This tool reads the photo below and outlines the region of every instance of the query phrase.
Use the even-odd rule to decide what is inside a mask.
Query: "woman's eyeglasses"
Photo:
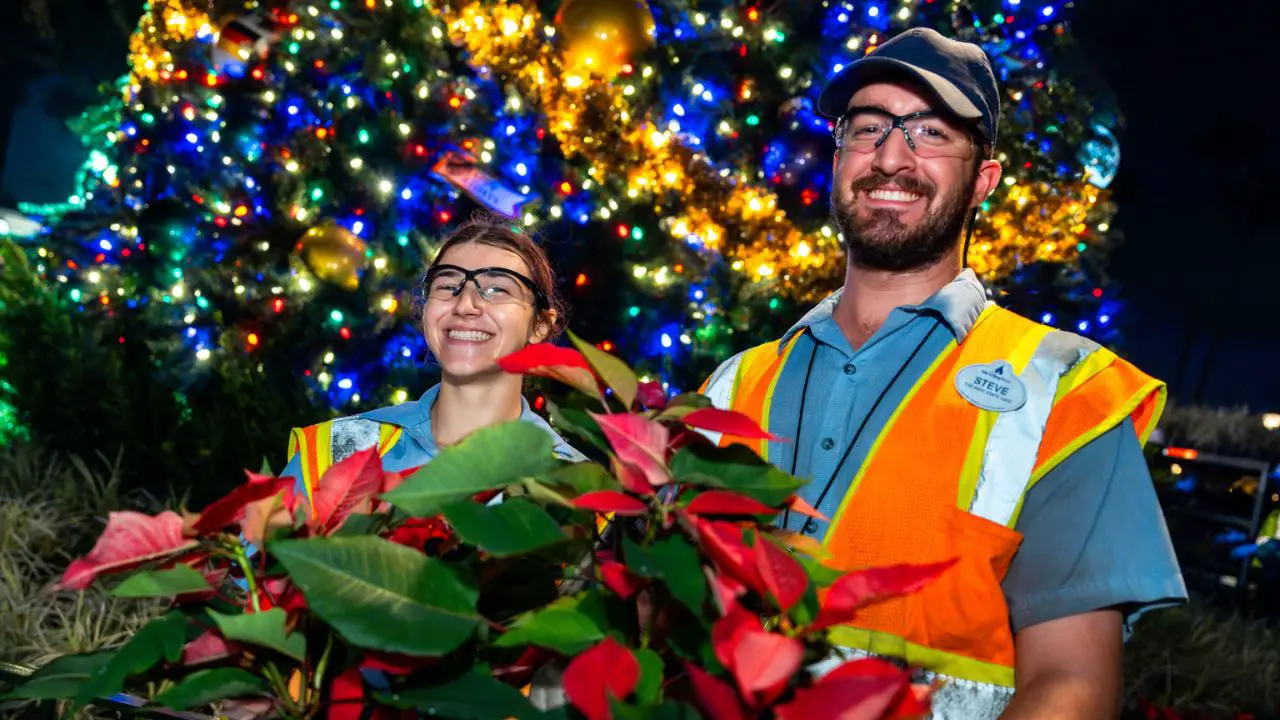
[[[429,270],[426,280],[426,295],[428,299],[447,301],[459,296],[469,282],[473,284],[482,300],[495,304],[533,304],[540,310],[549,309],[549,302],[544,292],[539,289],[533,280],[510,269],[498,267],[488,267],[471,270],[452,265],[437,265]]]

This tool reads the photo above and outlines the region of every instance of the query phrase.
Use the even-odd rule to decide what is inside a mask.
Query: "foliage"
[[[1202,452],[1233,456],[1242,456],[1280,462],[1280,431],[1272,430],[1264,426],[1261,415],[1243,407],[1222,408],[1188,405],[1174,405],[1170,403],[1159,424],[1166,445],[1194,448]]]
[[[805,556],[803,547],[769,521],[784,507],[813,513],[792,495],[804,482],[770,467],[744,446],[714,447],[697,430],[727,432],[748,440],[766,435],[743,415],[712,409],[700,395],[667,398],[655,384],[640,383],[622,362],[574,338],[581,354],[564,364],[592,370],[600,391],[577,408],[556,408],[577,418],[575,433],[608,448],[611,469],[556,460],[550,434],[520,421],[480,430],[415,471],[386,472],[372,447],[335,463],[310,493],[298,492],[294,479],[249,473],[246,482],[198,514],[113,512],[97,544],[69,566],[58,585],[81,590],[121,576],[112,594],[165,598],[167,610],[111,653],[61,656],[11,694],[16,697],[71,700],[76,707],[127,689],[175,710],[217,702],[222,712],[242,717],[355,717],[362,706],[388,719],[409,708],[443,718],[621,717],[804,718],[854,712],[869,719],[927,714],[929,689],[911,686],[908,672],[879,659],[850,660],[819,679],[807,669],[835,652],[824,629],[850,620],[862,605],[921,587],[951,565],[901,566],[840,574]],[[543,346],[532,346],[506,362],[564,374]]]

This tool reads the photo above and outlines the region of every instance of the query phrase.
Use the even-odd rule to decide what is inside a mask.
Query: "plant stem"
[[[264,667],[264,673],[267,677],[274,687],[277,697],[285,707],[286,711],[296,713],[301,712],[301,708],[299,708],[290,694],[287,680],[284,679],[274,662],[267,662]]]
[[[326,645],[321,657],[317,665],[312,684],[316,692],[320,691],[333,645],[333,632],[326,632]]]
[[[244,573],[253,610],[258,613],[261,610],[257,592],[257,587],[252,567],[245,552],[242,544],[238,544],[235,549],[234,554],[235,559]]]

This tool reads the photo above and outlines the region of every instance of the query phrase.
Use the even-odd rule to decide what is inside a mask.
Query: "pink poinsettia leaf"
[[[205,535],[222,531],[229,526],[239,522],[244,516],[246,507],[250,504],[279,494],[295,482],[290,478],[280,478],[254,479],[254,473],[249,473],[250,481],[235,488],[231,493],[216,501],[202,511],[193,529],[196,534]]]
[[[242,534],[245,540],[257,547],[262,547],[272,528],[293,526],[294,513],[286,506],[285,491],[253,502],[246,506],[240,524]]]
[[[55,588],[81,590],[86,588],[99,576],[120,572],[185,551],[196,546],[198,541],[183,536],[183,518],[178,514],[169,510],[153,516],[131,511],[118,511],[109,513],[107,526],[89,554],[72,562]]]
[[[706,567],[705,572],[713,592],[717,606],[720,610],[722,616],[728,614],[731,608],[737,604],[737,600],[747,591],[746,586],[727,574],[716,571]]]
[[[622,492],[607,490],[599,490],[586,493],[577,497],[570,501],[573,507],[591,511],[624,515],[642,515],[648,511],[648,505],[642,500]]]
[[[650,410],[661,410],[665,408],[667,404],[667,394],[661,383],[657,381],[648,381],[639,383],[637,389],[637,398],[643,407]]]
[[[668,427],[641,415],[627,414],[599,414],[591,413],[605,435],[619,460],[632,466],[641,471],[648,484],[654,487],[660,487],[670,482],[670,476],[665,465],[669,434]]]
[[[760,630],[762,626],[758,617],[738,604],[733,603],[722,618],[714,623],[712,627],[711,639],[713,651],[720,662],[727,668],[732,668],[734,661],[733,657],[738,635],[743,632],[753,630]]]
[[[747,714],[741,703],[737,692],[731,684],[686,661],[685,667],[690,676],[697,702],[711,720],[747,720]]]
[[[702,514],[715,515],[751,515],[776,514],[778,511],[750,497],[726,490],[709,490],[699,493],[685,508],[686,512],[696,515]]]
[[[818,511],[803,498],[798,495],[793,495],[783,504],[793,512],[820,520],[825,522],[829,521],[827,517]]]
[[[328,535],[340,528],[350,514],[369,501],[379,492],[384,482],[381,458],[375,446],[365,450],[359,451],[331,467],[321,478],[312,495],[312,512],[308,520],[308,525],[317,535]]]
[[[244,646],[228,640],[215,630],[207,630],[183,647],[181,661],[183,665],[196,665],[225,659],[242,651]]]
[[[550,343],[529,344],[520,350],[498,359],[497,363],[502,370],[510,374],[531,375],[553,379],[566,384],[594,398],[602,398],[599,379],[584,356],[578,350],[554,345]]]
[[[765,439],[775,441],[780,439],[764,430],[749,416],[736,411],[708,407],[696,410],[682,417],[681,422],[690,427],[746,439]]]
[[[779,720],[817,720],[821,718],[838,718],[842,720],[884,720],[914,697],[910,690],[909,673],[881,660],[855,660],[844,664],[829,673],[812,686],[798,690],[792,700],[776,709]]]
[[[275,710],[275,704],[273,700],[265,698],[252,698],[250,699],[233,699],[220,702],[219,707],[219,717],[228,720],[259,720]]]
[[[732,651],[732,671],[741,692],[752,706],[765,703],[780,692],[800,668],[804,652],[803,643],[798,639],[755,629],[742,629],[735,635]]]
[[[763,593],[767,590],[758,571],[752,549],[745,544],[742,529],[733,523],[718,521],[710,521],[694,516],[692,522],[697,534],[699,543],[711,558],[716,567],[757,592]]]
[[[590,720],[608,720],[611,716],[609,697],[621,699],[633,692],[639,678],[639,663],[630,650],[619,644],[610,636],[605,640],[573,658],[566,668],[563,677],[563,688],[571,703]]]
[[[789,611],[803,596],[808,586],[809,578],[803,567],[789,554],[764,537],[757,537],[754,548],[757,567],[765,586],[783,611]]]
[[[889,716],[889,720],[919,720],[930,717],[931,711],[931,698],[935,688],[928,685],[912,684],[902,697],[898,705]]]
[[[625,462],[615,457],[612,462],[615,475],[624,489],[635,494],[645,496],[651,496],[655,495],[655,489],[650,483],[642,469],[634,465]]]
[[[601,561],[598,567],[602,582],[610,590],[625,600],[629,599],[647,584],[645,579],[629,570],[625,565],[616,561]]]
[[[821,597],[821,610],[817,619],[810,627],[810,631],[850,622],[859,608],[883,599],[912,593],[927,585],[958,562],[957,557],[943,562],[927,564],[902,564],[861,570],[848,573],[835,581]]]

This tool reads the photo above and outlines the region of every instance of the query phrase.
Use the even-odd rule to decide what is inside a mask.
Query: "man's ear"
[[[970,207],[975,208],[980,206],[998,186],[1002,173],[1002,167],[998,161],[988,159],[982,161],[979,167],[975,183],[973,196]]]
[[[555,327],[558,314],[554,309],[539,312],[536,317],[529,338],[529,343],[534,344],[545,342],[550,336]]]

